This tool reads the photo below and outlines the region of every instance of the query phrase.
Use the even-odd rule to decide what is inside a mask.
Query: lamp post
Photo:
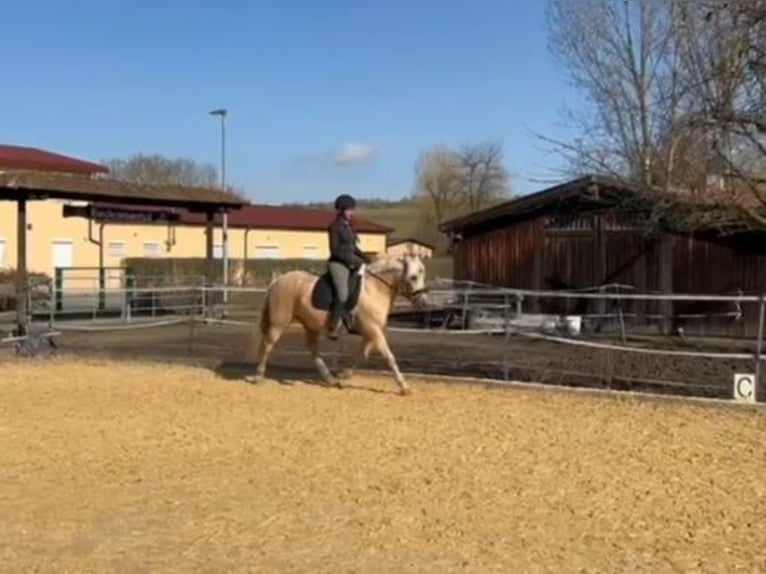
[[[223,278],[223,298],[224,310],[228,302],[228,291],[227,287],[228,283],[228,211],[224,211],[222,217],[222,240]],[[221,189],[226,192],[226,118],[228,114],[228,110],[224,108],[220,108],[209,112],[211,116],[216,116],[220,117],[221,133]]]

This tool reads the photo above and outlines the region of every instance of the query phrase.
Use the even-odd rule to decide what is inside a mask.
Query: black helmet
[[[338,211],[343,211],[356,208],[356,200],[350,195],[346,194],[342,194],[336,198],[335,203],[335,209]]]

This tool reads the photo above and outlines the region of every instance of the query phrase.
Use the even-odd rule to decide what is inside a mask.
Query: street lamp
[[[228,212],[224,211],[222,217],[222,233],[223,282],[223,298],[224,310],[228,302],[228,291],[227,287],[228,283]],[[220,116],[221,128],[221,189],[226,192],[226,118],[228,114],[228,110],[224,108],[220,108],[208,112],[213,116]]]

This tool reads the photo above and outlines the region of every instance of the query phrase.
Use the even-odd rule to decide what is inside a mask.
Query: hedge
[[[184,281],[201,281],[207,274],[207,261],[203,258],[128,258],[123,263],[141,282],[155,285],[168,284],[177,284]],[[317,273],[325,272],[326,264],[325,260],[305,259],[248,259],[244,266],[245,273],[241,272],[243,259],[229,259],[230,281],[234,282],[238,278],[245,277],[245,284],[259,286],[266,285],[270,282],[272,275],[299,269]],[[452,258],[434,258],[425,261],[429,278],[452,278]],[[209,275],[216,282],[222,282],[222,260],[216,260]]]

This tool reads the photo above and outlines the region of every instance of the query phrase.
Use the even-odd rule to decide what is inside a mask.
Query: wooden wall
[[[672,281],[672,291],[676,293],[725,294],[760,294],[766,291],[766,240],[757,237],[722,238],[677,234],[649,235],[628,221],[609,214],[598,221],[594,216],[580,216],[564,220],[549,216],[541,216],[487,232],[468,236],[455,246],[455,278],[492,285],[529,289],[581,289],[607,284],[628,284],[639,292],[664,292]],[[683,326],[687,333],[697,332],[751,337],[757,329],[758,317],[757,304],[743,305],[744,320],[676,321],[676,326]],[[720,314],[734,311],[733,304],[676,303],[671,310],[649,303],[631,306],[630,311],[640,314],[674,313],[679,314]],[[663,282],[662,247],[665,241],[668,245],[668,276]],[[585,312],[570,305],[559,312]]]

